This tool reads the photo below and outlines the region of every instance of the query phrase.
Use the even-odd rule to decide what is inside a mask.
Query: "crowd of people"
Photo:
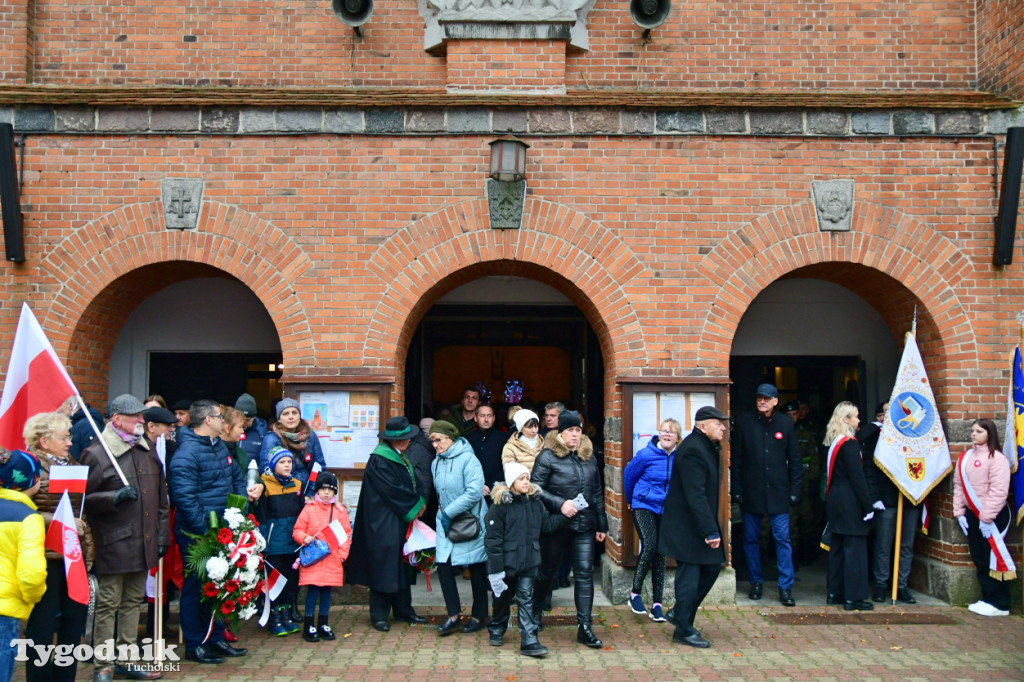
[[[232,407],[209,400],[181,401],[169,407],[160,396],[113,398],[105,415],[91,412],[98,436],[84,411],[35,414],[24,424],[25,449],[0,453],[0,642],[14,641],[24,619],[26,638],[74,646],[90,631],[93,642],[135,643],[149,578],[161,557],[185,557],[234,495],[245,498],[265,537],[264,559],[287,580],[269,606],[268,635],[299,634],[308,642],[336,639],[328,619],[333,589],[347,582],[368,587],[370,626],[386,633],[392,619],[425,625],[413,607],[410,589],[416,575],[402,549],[412,521],[420,518],[436,530],[435,564],[448,616],[436,630],[441,637],[487,631],[490,645],[502,646],[515,599],[522,655],[545,656],[538,634],[553,591],[572,570],[578,642],[593,649],[604,645],[593,630],[594,564],[609,528],[600,458],[581,414],[556,401],[535,412],[531,405],[511,408],[503,429],[477,388],[466,388],[461,403],[439,420],[423,419],[418,426],[401,416],[388,419],[365,466],[354,525],[339,498],[339,480],[327,470],[318,439],[290,397],[276,402],[272,426],[258,416],[255,398],[243,393]],[[756,391],[754,412],[739,416],[731,432],[733,499],[740,506],[751,599],[762,599],[761,526],[766,516],[775,546],[780,604],[793,606],[794,554],[815,531],[802,516],[808,509],[827,518],[829,551],[828,601],[850,610],[869,610],[895,579],[899,601],[915,602],[907,587],[916,510],[904,515],[899,575],[890,576],[895,524],[893,486],[871,460],[887,407],[879,405],[875,421],[862,428],[856,404],[837,404],[822,438],[828,456],[819,458],[796,402],[779,411],[777,387],[763,383]],[[727,560],[718,518],[722,444],[729,430],[729,417],[712,407],[700,407],[688,435],[676,419],[668,419],[623,469],[623,489],[641,545],[629,605],[634,613],[674,625],[673,641],[702,649],[711,645],[693,625],[696,614]],[[996,525],[1007,525],[1009,469],[994,425],[983,418],[972,425],[972,448],[961,455],[954,479],[954,513],[967,538],[983,597],[969,608],[980,615],[1006,615],[1009,603],[1008,584],[989,575],[990,537]],[[56,466],[87,466],[85,493],[70,496],[82,555],[93,580],[95,616],[89,623],[87,606],[69,598],[63,555],[43,548],[59,499],[47,486]],[[167,584],[180,590],[180,627],[187,659],[211,665],[247,653],[204,600],[201,578],[188,570]],[[96,652],[94,679],[156,679],[162,672],[121,658],[117,646]],[[29,648],[27,680],[74,680],[77,663],[59,666]],[[309,566],[295,557],[318,547],[318,536],[338,523],[340,541]],[[667,557],[675,559],[675,606],[666,612],[662,607]],[[469,614],[462,614],[458,575],[469,579],[472,599]],[[10,679],[14,653],[0,649],[0,681]],[[640,594],[649,573],[653,587],[649,611]],[[302,613],[298,607],[299,587],[307,591]],[[822,505],[801,508],[810,496]]]

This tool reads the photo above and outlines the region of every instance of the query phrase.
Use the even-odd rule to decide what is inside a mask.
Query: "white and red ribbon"
[[[997,528],[987,539],[991,549],[989,571],[991,577],[997,580],[1013,580],[1016,576],[1015,565],[1005,543],[1004,539],[1010,525],[1008,520],[1005,528],[1001,529]],[[966,450],[960,455],[957,465],[957,472],[960,478],[967,505],[980,522],[981,516],[981,506],[977,494],[973,489],[967,475],[967,456],[970,450]]]
[[[826,493],[827,495],[831,480],[837,455],[840,448],[849,438],[849,436],[842,436],[833,441],[833,442],[829,449],[827,459],[827,470]]]

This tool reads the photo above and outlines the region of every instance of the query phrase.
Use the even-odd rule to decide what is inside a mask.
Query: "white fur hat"
[[[539,416],[534,412],[528,409],[521,409],[514,414],[513,421],[515,423],[517,431],[521,433],[525,424],[532,419],[537,419],[539,423]]]
[[[517,462],[509,462],[504,465],[504,472],[506,485],[510,488],[517,479],[524,474],[530,475],[530,470],[525,466]]]

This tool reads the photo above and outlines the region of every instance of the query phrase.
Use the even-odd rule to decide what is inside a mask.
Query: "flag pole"
[[[901,534],[902,536],[902,521],[904,501],[904,495],[900,492],[898,500],[897,510],[896,529],[894,555],[895,555],[893,571],[891,577],[892,581],[891,600],[891,605],[895,606],[897,602],[897,590],[900,560]]]
[[[79,405],[97,437],[97,441],[100,443],[107,455],[113,467],[120,478],[124,486],[130,486],[126,477],[108,446],[104,440],[101,432],[90,413],[80,394],[76,392],[76,397]]]
[[[155,659],[157,663],[162,663],[164,659],[163,609],[164,576],[163,572],[164,558],[160,556],[158,563],[155,588],[154,593],[154,633]]]

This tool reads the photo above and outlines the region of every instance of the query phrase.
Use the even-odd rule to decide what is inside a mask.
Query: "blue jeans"
[[[769,514],[772,534],[776,545],[777,568],[779,573],[778,584],[779,589],[791,589],[795,579],[789,530],[789,513],[781,514]],[[744,536],[743,541],[748,567],[750,583],[763,583],[759,545],[761,521],[764,515],[743,512]]]
[[[305,610],[304,614],[305,618],[312,620],[314,613],[318,613],[322,617],[328,616],[331,603],[331,586],[318,586],[308,585],[305,603]],[[319,596],[319,611],[317,611],[317,602]]]
[[[13,641],[19,637],[20,621],[16,618],[5,616],[0,616],[0,682],[8,682],[12,679],[17,651]]]
[[[212,603],[201,601],[201,583],[195,576],[186,572],[180,596],[180,627],[187,651],[193,651],[202,644],[210,623],[212,612]],[[205,644],[211,644],[223,641],[224,621],[218,618],[215,622],[210,637]],[[186,557],[190,542],[176,535],[182,557]]]

